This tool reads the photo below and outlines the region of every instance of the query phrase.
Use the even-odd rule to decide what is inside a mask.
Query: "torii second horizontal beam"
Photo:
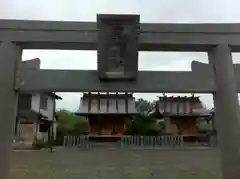
[[[35,91],[58,92],[145,92],[152,93],[156,92],[177,93],[211,93],[215,92],[213,77],[211,67],[209,64],[193,61],[191,65],[191,71],[139,71],[138,75],[138,79],[136,82],[132,81],[126,82],[123,81],[119,82],[100,82],[98,78],[98,72],[93,70],[39,70],[39,59],[34,59],[23,65],[35,65],[35,68],[29,69],[25,68],[21,70],[21,74],[20,79],[23,81],[17,84],[16,85],[16,89],[27,91]],[[240,94],[240,64],[234,64],[237,85],[238,87],[238,91]]]
[[[66,70],[25,70],[21,72],[21,76],[22,82],[16,86],[17,89],[29,91],[62,92],[137,92],[156,93],[160,92],[177,93],[190,93],[194,92],[199,93],[212,93],[214,90],[213,80],[209,80],[209,76],[207,77],[200,73],[188,72],[171,72],[149,71],[139,71],[138,78],[136,82],[132,81],[127,82],[123,81],[119,82],[100,82],[98,78],[98,71]]]

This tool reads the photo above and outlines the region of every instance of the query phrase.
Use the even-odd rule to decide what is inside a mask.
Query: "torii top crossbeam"
[[[158,72],[146,71],[137,73],[138,81],[128,82],[123,81],[119,82],[105,83],[99,81],[98,76],[98,72],[87,70],[83,71],[63,70],[20,70],[20,77],[21,81],[16,84],[16,89],[33,91],[80,92],[89,92],[93,91],[106,92],[156,92],[189,93],[193,92],[204,93],[211,93],[215,91],[212,70],[208,68],[202,73],[203,70],[198,70],[199,65],[195,65],[196,67],[192,68],[192,72]],[[68,49],[97,50],[98,33],[97,24],[94,22],[68,22],[46,21],[10,20],[0,20],[0,41],[9,41],[17,44],[20,48],[45,49]],[[214,46],[220,44],[228,44],[233,51],[238,51],[240,46],[240,24],[162,24],[140,23],[139,50],[153,50],[157,51],[164,50],[194,51],[198,50],[203,51],[209,51]],[[240,80],[237,78],[238,91],[240,92]],[[236,74],[240,73],[237,69]]]
[[[145,23],[140,23],[139,50],[150,51],[170,50],[171,51],[207,51],[211,46],[221,44],[229,44],[233,51],[240,51],[240,39],[239,35],[240,31],[240,24],[177,24]],[[96,50],[97,48],[96,44],[97,40],[97,24],[94,22],[69,22],[47,21],[14,20],[0,20],[0,41],[7,40],[19,44],[22,48],[29,49],[67,49],[90,50]]]

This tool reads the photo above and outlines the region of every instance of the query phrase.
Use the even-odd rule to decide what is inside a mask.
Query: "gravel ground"
[[[106,149],[78,150],[79,149],[59,149],[53,153],[49,153],[47,150],[34,151],[13,151],[12,154],[11,175],[11,179],[91,179],[139,179],[216,179],[220,179],[220,155],[218,149],[206,150],[184,150],[180,151],[154,150],[148,150]]]

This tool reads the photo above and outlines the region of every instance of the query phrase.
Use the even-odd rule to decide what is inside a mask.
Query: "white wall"
[[[48,141],[48,132],[39,132],[39,124],[38,127],[37,138],[42,140],[43,138],[44,142],[46,142]]]
[[[47,103],[47,108],[46,110],[42,109],[40,109],[40,96],[42,96],[38,93],[34,93],[36,94],[32,94],[31,99],[31,110],[37,112],[37,113],[39,112],[43,115],[49,118],[47,119],[50,120],[54,120],[55,122],[54,112],[55,114],[54,104],[55,100],[56,99],[51,96],[48,96]],[[35,131],[38,139],[44,139],[46,142],[48,139],[48,132],[39,132],[39,125],[35,124],[33,125],[36,125]],[[53,123],[54,140],[55,138],[56,140],[56,130],[57,124],[55,123]],[[36,134],[32,135],[35,136],[35,135]],[[21,127],[20,125],[19,127]]]
[[[41,114],[49,118],[47,119],[49,120],[53,120],[54,118],[54,114],[53,109],[54,111],[53,107],[54,109],[54,101],[55,99],[49,96],[48,97],[47,104],[47,108],[46,110],[42,109],[40,109],[40,94],[33,94],[32,97],[31,107],[33,111],[39,112],[39,110]]]
[[[46,110],[42,109],[40,109],[41,114],[42,114],[47,117],[48,117],[48,120],[53,120],[54,118],[53,119],[54,115],[53,109],[54,105],[54,100],[56,99],[49,97],[48,96],[47,105],[47,109]]]
[[[57,134],[57,125],[59,125],[55,122],[54,124],[53,122],[53,139],[56,140]]]
[[[38,94],[32,94],[31,105],[31,109],[36,112],[39,112],[40,104],[40,95]]]

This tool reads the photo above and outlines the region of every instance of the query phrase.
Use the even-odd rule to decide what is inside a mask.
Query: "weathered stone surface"
[[[17,93],[14,89],[15,76],[17,75],[17,71],[21,60],[22,50],[14,44],[8,42],[4,42],[0,44],[0,102],[0,157],[0,179],[8,179],[9,169],[10,157],[13,135],[17,109],[17,101],[18,97]]]
[[[221,150],[222,165],[223,179],[240,179],[240,170],[239,172],[240,164],[240,142],[239,144],[240,135],[239,131],[240,125],[240,118],[239,103],[236,85],[235,80],[235,76],[234,69],[230,47],[227,45],[223,44],[212,48],[212,49],[209,53],[209,60],[212,67],[216,90],[215,99],[214,97],[216,108],[216,126],[218,135],[218,139]]]
[[[80,71],[76,70],[25,70],[21,72],[22,85],[20,87],[21,90],[39,91],[72,92],[153,92],[158,93],[162,92],[177,93],[190,93],[194,92],[199,93],[212,93],[214,90],[214,84],[213,80],[209,80],[209,77],[202,74],[203,73],[181,72],[170,72],[148,71],[138,71],[137,81],[125,81],[103,82],[99,81],[97,71],[89,70]]]
[[[163,50],[196,51],[206,51],[210,49],[212,45],[215,45],[225,43],[230,44],[233,51],[240,51],[240,38],[239,34],[240,30],[240,24],[162,24],[142,23],[140,27],[139,46],[139,50],[143,50],[156,51]],[[0,20],[0,40],[7,40],[22,44],[21,47],[33,49],[68,49],[91,50],[97,50],[97,25],[93,22],[68,22],[46,21],[9,20]]]

